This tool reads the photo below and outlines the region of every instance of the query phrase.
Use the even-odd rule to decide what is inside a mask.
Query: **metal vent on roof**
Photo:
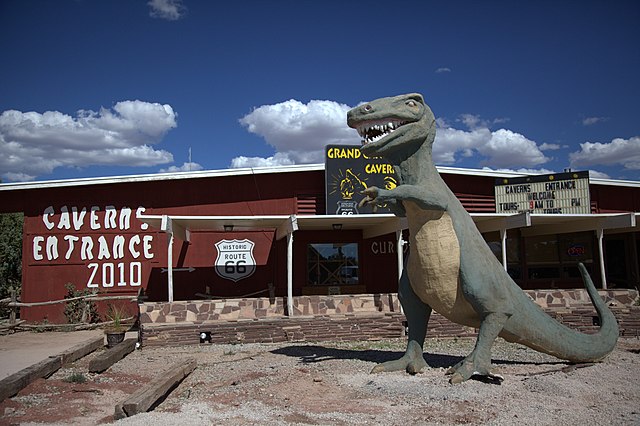
[[[325,205],[324,196],[320,194],[298,194],[297,197],[297,214],[302,215],[320,215],[325,213]]]
[[[491,196],[474,194],[467,194],[455,193],[456,196],[467,211],[471,213],[495,213],[495,197]]]

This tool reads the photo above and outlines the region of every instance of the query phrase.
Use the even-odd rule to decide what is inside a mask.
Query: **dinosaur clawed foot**
[[[446,374],[451,376],[450,383],[455,384],[461,383],[472,378],[488,383],[497,384],[501,384],[504,379],[504,377],[494,372],[491,368],[490,362],[477,362],[471,355],[447,370]]]
[[[371,374],[375,373],[397,371],[401,371],[403,370],[410,374],[416,374],[421,372],[428,365],[424,359],[422,349],[419,344],[411,340],[408,344],[405,354],[399,359],[378,364],[371,370]]]

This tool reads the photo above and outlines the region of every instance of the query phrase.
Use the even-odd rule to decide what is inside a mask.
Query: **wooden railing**
[[[19,302],[16,290],[10,289],[10,298],[0,299],[0,306],[3,305],[10,307],[9,322],[9,327],[13,327],[18,325],[24,321],[17,321],[17,312],[20,307],[30,307],[51,305],[70,302],[76,300],[87,300],[92,302],[96,301],[115,300],[128,300],[139,303],[143,297],[139,291],[137,295],[115,295],[109,296],[96,293],[57,300],[38,302]],[[79,325],[87,325],[88,312],[90,304],[86,303],[83,308],[81,319],[79,324],[63,324],[59,325],[53,324],[47,324],[47,327],[71,327]],[[112,321],[91,324],[93,326],[110,325]],[[137,317],[134,315],[122,321],[129,321]]]

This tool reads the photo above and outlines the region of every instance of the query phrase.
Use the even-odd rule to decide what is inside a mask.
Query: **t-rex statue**
[[[363,191],[362,204],[390,204],[396,215],[406,216],[410,235],[409,258],[399,283],[399,298],[408,322],[408,342],[405,354],[399,359],[376,365],[372,372],[405,370],[413,375],[428,366],[422,354],[429,318],[433,308],[451,321],[479,329],[474,351],[448,371],[451,383],[460,383],[478,374],[489,381],[501,381],[502,377],[491,371],[491,348],[497,336],[572,362],[592,362],[601,360],[614,349],[618,336],[618,327],[616,319],[599,295],[585,267],[578,265],[590,297],[600,318],[601,327],[596,334],[584,334],[566,327],[549,316],[524,293],[510,277],[484,240],[470,216],[440,176],[432,160],[432,147],[436,131],[434,115],[420,93],[377,99],[348,111],[348,125],[357,130],[363,139],[361,150],[367,156],[383,156],[394,166],[398,177],[398,187],[389,190],[372,186]]]

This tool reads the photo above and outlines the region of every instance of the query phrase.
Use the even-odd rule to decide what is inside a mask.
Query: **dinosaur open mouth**
[[[357,130],[362,139],[362,144],[364,145],[376,142],[387,135],[391,133],[403,125],[408,123],[406,121],[391,119],[392,120],[386,119],[387,120],[370,121],[364,122],[357,126]]]

